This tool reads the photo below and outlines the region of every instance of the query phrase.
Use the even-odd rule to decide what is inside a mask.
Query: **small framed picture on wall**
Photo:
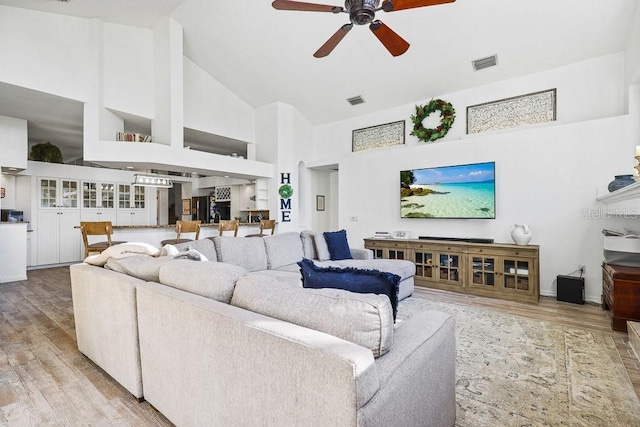
[[[324,211],[325,209],[325,196],[323,195],[317,195],[316,198],[316,210],[319,211]]]
[[[191,215],[191,199],[183,199],[182,202],[182,215]]]

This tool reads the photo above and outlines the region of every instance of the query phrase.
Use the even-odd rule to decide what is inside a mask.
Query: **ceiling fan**
[[[400,56],[408,50],[410,44],[379,20],[375,20],[375,12],[382,10],[386,12],[392,12],[400,10],[451,3],[456,0],[384,0],[379,8],[380,0],[345,0],[345,7],[302,2],[289,0],[276,0],[271,4],[275,9],[300,11],[342,13],[349,13],[351,23],[344,25],[317,50],[313,56],[319,58],[329,55],[337,45],[355,25],[364,25],[369,24],[369,28],[385,47],[393,56]]]

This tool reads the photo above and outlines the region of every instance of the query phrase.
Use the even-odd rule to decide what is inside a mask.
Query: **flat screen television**
[[[459,219],[495,219],[495,162],[480,163],[406,170],[400,172],[400,184],[401,218],[436,218]]]

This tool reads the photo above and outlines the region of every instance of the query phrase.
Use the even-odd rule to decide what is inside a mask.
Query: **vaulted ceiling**
[[[392,57],[366,26],[355,26],[329,56],[317,60],[312,54],[349,19],[347,14],[339,14],[274,10],[270,0],[217,1],[207,0],[72,0],[68,2],[48,0],[0,0],[0,5],[19,7],[150,28],[164,16],[170,15],[184,27],[184,54],[252,106],[259,107],[278,100],[293,105],[313,124],[322,124],[409,103],[425,101],[432,97],[544,70],[595,57],[625,50],[639,0],[460,0],[447,4],[387,13],[379,11],[376,16],[411,44],[409,50],[402,56]],[[475,72],[470,61],[494,54],[498,55],[498,66]],[[367,102],[351,107],[346,99],[360,94]],[[7,112],[6,99],[0,86],[0,115]],[[322,4],[344,5],[338,1],[320,0]],[[69,118],[61,117],[60,124]]]

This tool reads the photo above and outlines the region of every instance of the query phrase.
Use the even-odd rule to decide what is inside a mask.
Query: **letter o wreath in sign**
[[[421,141],[425,142],[434,141],[445,136],[455,120],[455,110],[451,104],[439,99],[432,99],[426,106],[416,106],[416,114],[411,116],[411,119],[414,124],[414,128],[411,134],[415,136]],[[432,113],[439,110],[441,114],[441,122],[439,126],[435,128],[425,128],[422,122]]]

